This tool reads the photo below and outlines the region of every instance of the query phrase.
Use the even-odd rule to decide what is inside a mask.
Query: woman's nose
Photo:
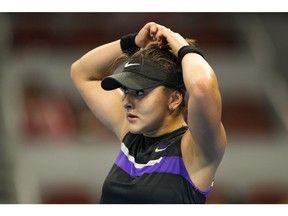
[[[135,106],[133,105],[134,103],[133,104],[134,99],[133,101],[133,96],[132,96],[128,94],[124,94],[122,99],[124,108],[127,110],[131,109]]]

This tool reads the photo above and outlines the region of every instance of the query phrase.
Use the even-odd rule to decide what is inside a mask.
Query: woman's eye
[[[121,89],[124,94],[128,94],[129,92],[128,88],[122,87]]]
[[[125,87],[121,87],[121,89],[123,93],[123,94],[128,95],[126,94],[131,94],[135,96],[143,96],[145,94],[144,90],[135,90],[129,89]]]
[[[138,95],[136,96],[140,96],[144,95],[144,90],[137,90],[136,94]]]

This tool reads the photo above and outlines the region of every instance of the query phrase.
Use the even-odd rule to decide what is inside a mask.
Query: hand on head
[[[173,52],[176,56],[180,48],[186,45],[188,45],[188,42],[178,33],[172,31],[168,28],[162,25],[158,24],[154,22],[149,22],[139,31],[135,39],[135,41],[138,47],[144,48],[148,43],[154,40],[158,43],[159,48],[164,48],[162,47],[168,46]]]

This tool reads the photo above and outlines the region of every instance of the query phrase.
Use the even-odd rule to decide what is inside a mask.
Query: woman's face
[[[165,126],[169,112],[169,96],[168,91],[164,91],[165,86],[160,86],[142,90],[134,90],[123,87],[121,88],[123,93],[123,106],[126,113],[126,118],[128,122],[129,131],[133,133],[140,133],[149,136],[156,136],[160,129],[165,127]]]

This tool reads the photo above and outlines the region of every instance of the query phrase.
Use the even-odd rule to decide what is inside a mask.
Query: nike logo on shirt
[[[155,150],[155,152],[160,152],[166,150],[168,146],[167,146],[163,148],[161,148],[157,147]]]

